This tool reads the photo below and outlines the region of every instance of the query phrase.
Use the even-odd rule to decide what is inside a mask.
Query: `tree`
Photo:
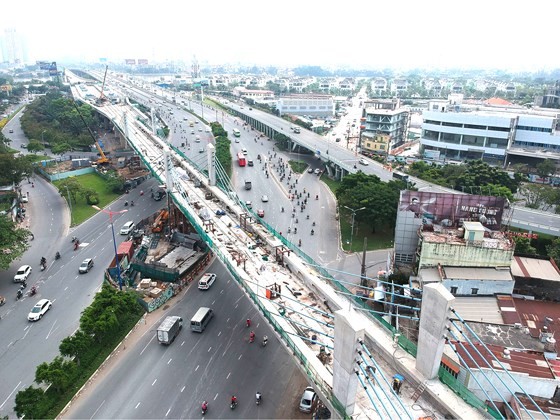
[[[45,402],[48,401],[44,391],[45,390],[31,386],[30,386],[25,389],[20,391],[16,394],[14,410],[19,418],[24,418],[36,419],[45,418],[46,414]]]
[[[28,241],[29,231],[26,229],[19,228],[10,220],[6,216],[0,217],[0,269],[7,270],[12,262],[13,261],[20,258],[29,247]]]
[[[58,188],[60,193],[62,197],[68,199],[68,193],[72,201],[76,203],[78,195],[82,195],[83,187],[74,177],[70,177],[63,180],[58,184]]]
[[[526,205],[529,208],[537,209],[541,208],[546,211],[551,207],[551,203],[555,201],[557,196],[557,192],[555,188],[551,186],[542,184],[536,184],[528,183],[523,185],[520,189],[520,194],[525,198]]]
[[[66,390],[71,383],[76,367],[76,362],[64,360],[61,356],[57,356],[50,364],[45,362],[37,366],[35,377],[35,382],[46,384],[51,386],[55,392],[60,393]]]
[[[74,335],[67,337],[61,341],[59,348],[61,355],[68,357],[74,357],[77,364],[80,365],[82,361],[87,357],[91,347],[93,343],[92,337],[79,329]]]
[[[35,140],[31,140],[28,144],[26,149],[32,153],[44,150],[44,145],[41,143]]]
[[[546,247],[547,255],[554,260],[557,265],[560,265],[560,238],[555,238],[552,242],[551,244]]]
[[[518,236],[514,236],[513,238],[516,244],[515,251],[516,254],[524,254],[535,255],[538,253],[537,252],[536,248],[531,245],[531,241],[529,238],[525,237]]]
[[[536,168],[538,176],[543,179],[542,183],[544,183],[544,179],[551,175],[555,173],[556,169],[556,165],[554,161],[550,159],[546,159],[536,165]]]

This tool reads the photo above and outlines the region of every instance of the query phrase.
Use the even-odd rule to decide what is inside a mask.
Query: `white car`
[[[51,307],[52,306],[52,302],[50,300],[46,299],[42,299],[37,302],[28,315],[28,320],[31,321],[37,321],[41,319]]]
[[[362,157],[359,161],[360,164],[366,166],[367,166],[370,164],[363,158]]]
[[[252,208],[252,202],[249,200],[248,199],[245,203],[246,207],[250,209]]]
[[[24,203],[28,203],[29,199],[27,195],[22,195],[21,198],[21,202]]]
[[[26,281],[28,277],[31,273],[32,271],[32,267],[28,265],[24,265],[19,268],[14,277],[13,281],[16,283]]]
[[[318,399],[317,395],[312,387],[307,387],[304,391],[304,392],[301,399],[299,407],[299,410],[305,413],[311,413],[312,410],[314,405],[316,404],[316,400]]]
[[[261,200],[263,202],[268,202],[269,200],[268,196],[266,195],[262,195]]]
[[[92,258],[88,258],[83,261],[79,268],[79,272],[80,274],[84,274],[89,272],[89,270],[93,268],[94,263]]]
[[[321,171],[319,168],[316,168],[314,171],[315,174],[318,175],[322,172]]]
[[[123,235],[127,235],[134,229],[135,225],[133,221],[127,221],[120,230],[120,234]]]
[[[201,278],[198,283],[198,289],[203,290],[208,290],[216,280],[216,274],[212,273],[205,273]]]

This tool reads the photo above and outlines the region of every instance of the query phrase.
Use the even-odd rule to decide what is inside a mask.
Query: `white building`
[[[335,110],[335,103],[332,95],[308,94],[300,94],[296,95],[288,95],[278,98],[277,107],[280,114],[307,115],[323,117],[333,117]]]
[[[423,112],[422,135],[420,141],[422,151],[425,157],[446,161],[450,160],[463,161],[470,159],[482,159],[491,163],[504,165],[514,156],[541,159],[550,158],[560,160],[560,139],[559,124],[560,114],[557,110],[539,111],[523,110],[513,106],[500,108],[481,105],[467,105],[445,101],[430,101],[428,111]]]
[[[263,90],[247,89],[243,87],[235,87],[233,90],[233,95],[245,98],[249,98],[258,101],[262,101],[267,100],[274,99],[274,92],[269,90]]]

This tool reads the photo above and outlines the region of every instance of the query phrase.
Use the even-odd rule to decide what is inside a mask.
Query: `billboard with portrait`
[[[421,225],[439,225],[444,228],[456,228],[461,227],[463,221],[476,221],[488,228],[494,230],[500,230],[506,200],[502,197],[445,193],[423,192],[406,190],[401,192],[398,212],[412,212],[415,218],[421,218]]]

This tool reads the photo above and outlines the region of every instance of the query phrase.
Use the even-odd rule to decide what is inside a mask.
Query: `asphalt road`
[[[221,263],[215,260],[206,271],[217,273],[217,280],[209,291],[199,291],[194,282],[182,297],[171,302],[171,307],[150,314],[145,333],[118,356],[118,363],[102,375],[65,414],[63,418],[137,418],[141,419],[164,418],[191,418],[202,417],[200,409],[203,400],[209,401],[208,418],[310,418],[297,411],[300,396],[307,383],[288,352],[281,345],[269,327]],[[184,328],[169,347],[159,344],[156,337],[156,328],[166,315],[178,315],[184,319]],[[201,305],[214,309],[216,315],[203,333],[190,332],[189,321]],[[254,343],[249,343],[249,330],[244,323],[247,318],[252,319],[251,329],[255,331],[257,337]],[[234,410],[230,410],[229,403],[232,394],[237,396],[240,405]],[[256,407],[254,395],[259,390],[263,396],[263,403]],[[263,334],[269,337],[268,345],[264,349],[260,344]]]
[[[107,214],[98,214],[69,232],[69,214],[65,203],[53,186],[38,178],[34,182],[34,188],[29,184],[23,184],[23,192],[31,192],[27,212],[31,230],[35,236],[30,248],[21,259],[13,263],[10,268],[0,274],[0,294],[6,296],[8,302],[0,308],[0,335],[2,339],[0,355],[0,365],[2,369],[2,380],[0,384],[0,416],[14,416],[13,408],[16,392],[33,384],[36,366],[43,362],[50,361],[57,355],[60,341],[74,332],[78,326],[80,314],[91,302],[95,293],[102,283],[104,270],[113,258],[114,252],[111,231]],[[118,200],[110,206],[114,210],[124,209],[123,201],[133,196],[137,205],[126,214],[113,217],[116,231],[129,219],[137,220],[152,213],[164,203],[152,200],[147,193],[141,198],[136,189],[129,195]],[[15,272],[21,264],[30,264],[34,269],[28,279],[28,291],[32,285],[37,285],[38,293],[32,297],[27,296],[18,301],[14,300],[18,286],[12,280]],[[27,315],[35,303],[43,298],[53,301],[52,309],[38,322],[32,323],[27,320]],[[93,258],[95,266],[88,274],[78,275],[78,267],[85,258]],[[71,236],[77,236],[82,243],[81,249],[74,251]],[[47,269],[41,273],[38,265],[42,255],[47,259]],[[61,260],[54,261],[56,250],[61,253]],[[116,238],[118,243],[124,240],[117,232]]]

